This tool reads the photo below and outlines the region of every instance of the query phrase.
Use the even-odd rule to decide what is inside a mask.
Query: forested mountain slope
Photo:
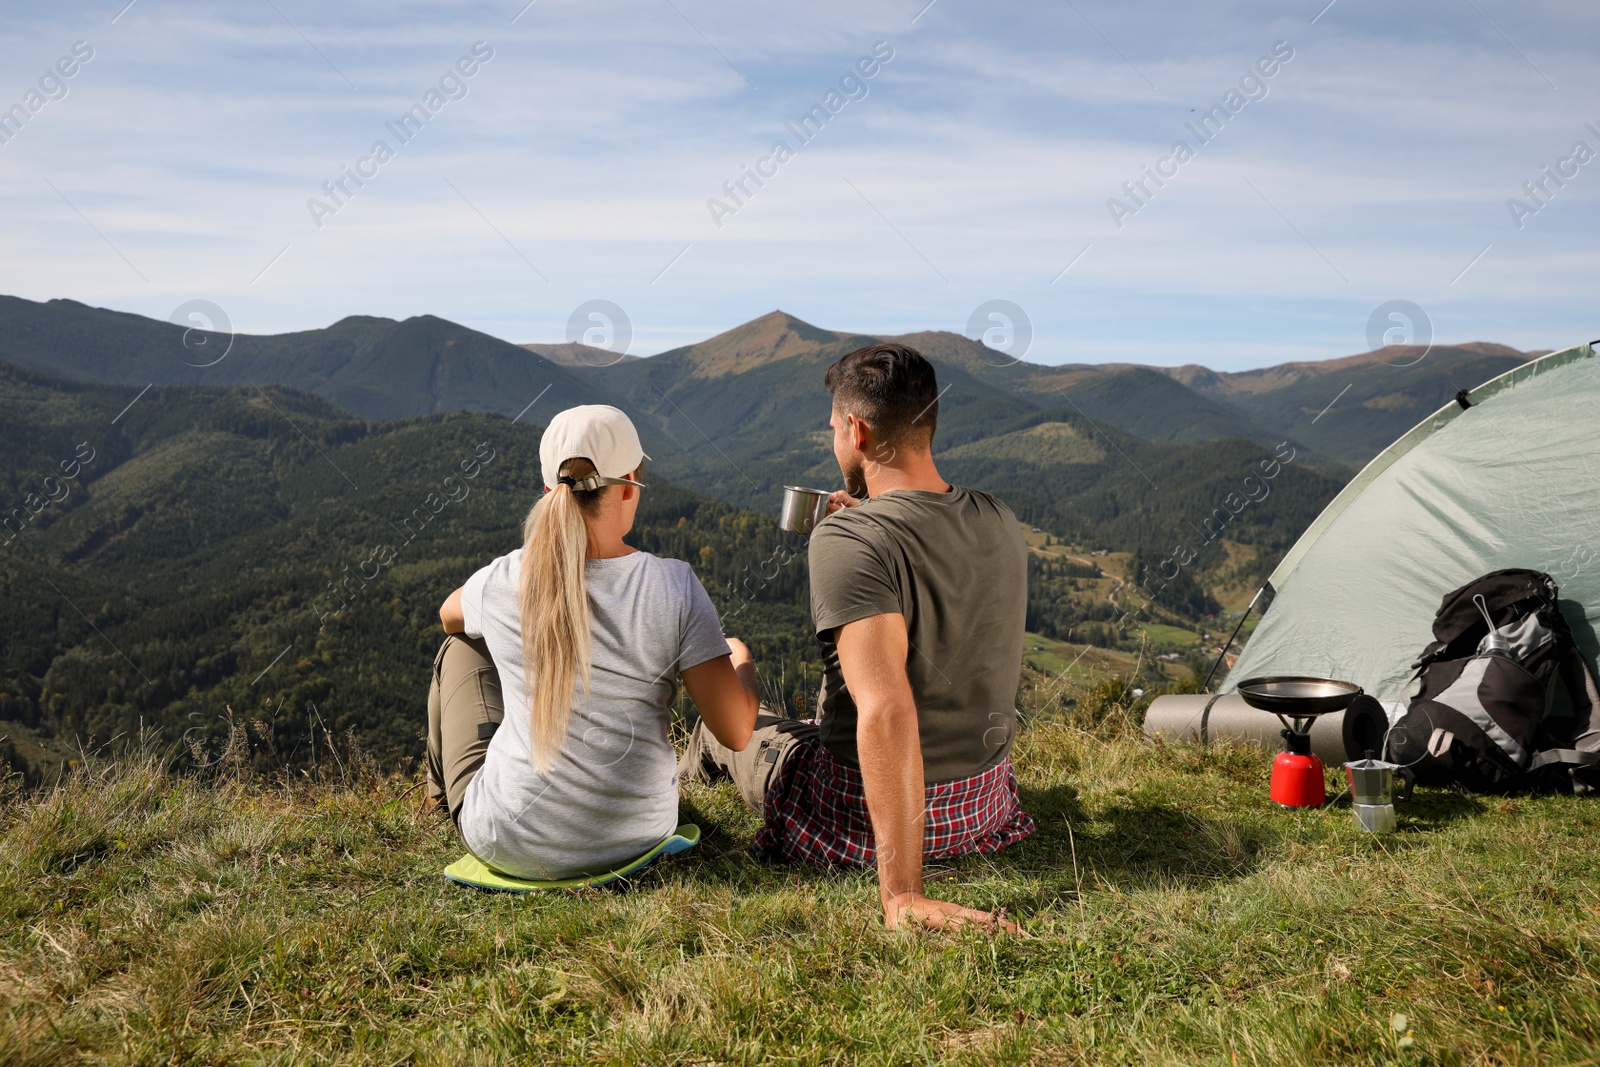
[[[496,415],[461,413],[365,423],[311,395],[287,389],[156,387],[120,418],[125,390],[58,381],[0,366],[0,479],[8,520],[0,536],[0,720],[66,745],[152,728],[168,739],[223,730],[228,705],[241,717],[290,715],[284,729],[303,739],[308,715],[337,736],[353,728],[368,748],[388,763],[417,752],[440,603],[473,569],[519,544],[521,520],[540,490],[537,427]],[[748,639],[767,663],[774,694],[780,678],[795,697],[816,685],[799,663],[815,659],[805,622],[803,541],[777,531],[772,520],[683,490],[652,476],[639,513],[635,545],[691,561],[727,617],[728,631]]]

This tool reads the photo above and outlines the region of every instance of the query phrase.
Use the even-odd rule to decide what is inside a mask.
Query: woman
[[[725,639],[710,599],[687,563],[641,552],[625,544],[644,486],[637,480],[644,454],[632,422],[617,408],[593,405],[564,410],[551,421],[539,445],[545,493],[526,517],[523,547],[490,563],[449,596],[439,612],[447,637],[436,659],[429,705],[428,774],[430,795],[446,804],[469,850],[487,865],[513,877],[547,880],[608,871],[635,859],[669,835],[679,820],[675,755],[667,730],[679,674],[708,728],[720,742],[739,751],[751,737],[758,706],[754,668],[744,644]]]

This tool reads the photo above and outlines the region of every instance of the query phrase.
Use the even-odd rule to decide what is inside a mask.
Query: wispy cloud
[[[1077,0],[1082,16],[1065,6],[831,2],[786,10],[701,0],[612,8],[571,0],[542,0],[510,23],[520,4],[316,4],[274,0],[280,10],[135,4],[113,25],[103,4],[69,3],[19,11],[0,43],[0,107],[19,100],[75,40],[91,41],[97,57],[0,152],[7,250],[0,291],[37,299],[64,296],[163,318],[184,299],[214,299],[245,333],[311,328],[351,314],[438,314],[513,340],[560,340],[573,307],[599,297],[624,305],[635,327],[634,352],[658,351],[780,307],[827,327],[888,332],[931,327],[959,330],[979,302],[1002,297],[1025,307],[1036,329],[1029,359],[1200,362],[1227,368],[1356,352],[1374,306],[1401,297],[1426,307],[1441,338],[1552,347],[1588,338],[1598,268],[1584,243],[1600,221],[1600,161],[1587,166],[1517,231],[1504,205],[1543,164],[1556,162],[1600,115],[1600,80],[1588,58],[1600,36],[1600,15],[1560,6],[1430,0],[1397,11],[1341,2],[1321,16],[1258,2],[1148,9]],[[1235,121],[1120,231],[1109,222],[1105,200],[1180,139],[1193,112],[1218,102],[1276,41],[1290,41],[1296,56]],[[711,225],[704,200],[765,151],[880,40],[896,52],[846,118],[830,124],[722,231]],[[312,225],[305,201],[360,156],[478,40],[492,45],[496,58],[320,230]],[[838,177],[847,174],[914,244],[914,256]],[[444,180],[465,190],[500,235],[490,234]],[[1298,236],[1243,182],[1253,182],[1300,232]],[[1061,266],[1092,242],[1095,251],[1062,277]],[[543,284],[505,246],[538,264]]]

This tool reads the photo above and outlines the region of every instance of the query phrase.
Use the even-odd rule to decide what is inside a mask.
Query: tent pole
[[[1209,692],[1211,683],[1217,669],[1225,659],[1226,653],[1232,646],[1234,640],[1251,612],[1260,598],[1265,586],[1252,599],[1226,643],[1222,647],[1220,654],[1207,676],[1201,692]]]

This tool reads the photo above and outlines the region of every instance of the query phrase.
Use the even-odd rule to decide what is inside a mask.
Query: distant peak
[[[714,377],[726,374],[738,374],[766,364],[811,352],[840,340],[840,335],[817,327],[781,310],[774,310],[687,348],[684,352],[699,377]]]
[[[780,324],[785,328],[801,334],[816,334],[837,337],[835,333],[816,326],[787,312],[780,310],[775,310],[752,321],[751,325],[758,323],[769,324]]]
[[[770,336],[783,332],[789,332],[806,339],[825,343],[838,339],[838,334],[815,326],[789,313],[779,310],[774,310],[708,339],[708,344],[723,338],[751,336]]]
[[[334,322],[327,328],[332,329],[349,326],[366,326],[381,324],[393,326],[399,324],[396,320],[381,316],[359,315],[349,315]],[[413,318],[405,321],[415,321]]]

